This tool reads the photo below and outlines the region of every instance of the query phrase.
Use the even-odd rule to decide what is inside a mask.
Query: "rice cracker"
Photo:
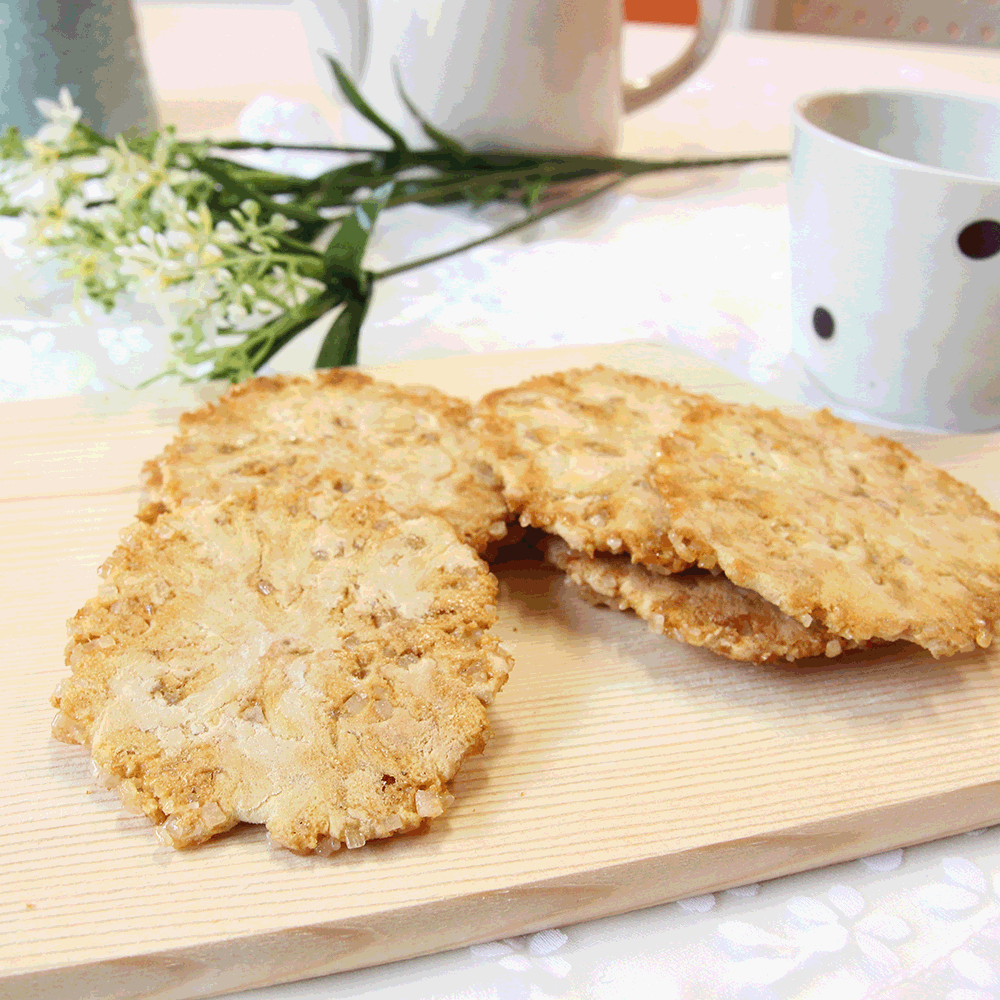
[[[450,800],[447,784],[467,755],[481,751],[490,732],[485,707],[505,682],[511,659],[489,632],[496,619],[497,583],[477,554],[438,516],[405,518],[376,498],[347,498],[328,483],[307,491],[252,491],[149,516],[123,531],[123,540],[105,564],[99,592],[71,619],[67,659],[73,673],[54,694],[56,738],[89,746],[96,774],[109,787],[117,787],[127,807],[150,817],[164,842],[179,847],[200,843],[240,822],[265,824],[273,841],[298,852],[326,852],[407,831],[442,812]]]
[[[572,549],[592,555],[595,551],[628,552],[633,560],[675,572],[690,564],[689,558],[679,555],[668,538],[668,509],[648,478],[657,458],[661,437],[676,428],[684,414],[703,398],[669,385],[602,366],[533,378],[515,387],[490,393],[478,405],[480,437],[484,456],[501,478],[507,502],[523,523],[562,537]]]
[[[507,508],[490,468],[476,458],[477,439],[468,426],[473,413],[469,404],[428,387],[400,387],[354,372],[334,368],[309,378],[289,375],[256,378],[229,389],[218,401],[181,417],[180,433],[161,455],[144,466],[146,497],[171,509],[187,501],[217,500],[233,491],[253,485],[268,487],[304,486],[321,471],[339,475],[342,489],[374,493],[403,515],[437,514],[449,521],[478,552],[506,534]]]
[[[665,438],[653,478],[669,510],[669,538],[681,556],[709,569],[718,566],[733,583],[755,592],[807,627],[816,623],[852,642],[910,640],[938,657],[991,645],[1000,624],[1000,518],[973,489],[925,462],[894,441],[869,435],[824,411],[801,419],[772,410],[705,401],[685,415],[679,431]]]
[[[814,623],[808,628],[753,592],[737,586],[722,575],[701,572],[664,575],[630,562],[627,557],[601,554],[591,556],[570,550],[562,539],[550,538],[545,545],[546,559],[564,572],[587,601],[620,609],[632,609],[655,632],[684,643],[705,648],[730,659],[760,663],[820,656],[834,657],[857,645],[834,634]]]

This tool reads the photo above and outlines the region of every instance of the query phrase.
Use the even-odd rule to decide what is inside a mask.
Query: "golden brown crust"
[[[73,675],[56,691],[54,735],[68,742],[88,743],[98,774],[120,791],[127,806],[144,811],[174,847],[201,842],[241,821],[266,824],[272,839],[296,851],[329,850],[412,829],[443,810],[449,799],[447,784],[466,755],[480,751],[490,731],[484,709],[505,681],[510,658],[488,631],[495,621],[496,582],[482,560],[438,517],[403,518],[376,498],[352,499],[325,482],[313,490],[245,493],[160,514],[152,511],[124,531],[122,543],[104,565],[104,583],[71,621],[67,660]]]
[[[632,560],[677,571],[690,563],[677,555],[668,535],[668,511],[648,479],[659,450],[659,439],[677,426],[682,415],[702,399],[676,387],[602,366],[536,377],[515,387],[488,394],[477,407],[483,455],[500,476],[508,504],[524,523],[563,537],[573,549],[592,554],[597,550],[630,553]]]
[[[231,491],[252,486],[276,488],[305,486],[320,472],[339,477],[341,488],[376,494],[404,515],[431,513],[444,517],[480,552],[504,534],[508,512],[492,470],[476,458],[477,440],[469,427],[472,411],[469,404],[428,387],[400,387],[351,371],[332,368],[310,378],[286,375],[255,378],[231,388],[216,402],[180,417],[180,433],[159,457],[146,463],[143,470],[146,497],[174,509],[183,502],[220,499]]]
[[[759,408],[706,401],[691,410],[678,432],[664,440],[654,480],[670,510],[670,538],[681,554],[705,567],[719,566],[733,582],[756,592],[804,624],[819,622],[834,633],[855,641],[906,639],[940,656],[989,645],[1000,629],[1000,518],[973,489],[919,459],[895,441],[871,437],[825,411],[802,420]]]
[[[561,539],[550,539],[545,548],[547,559],[566,573],[588,601],[634,611],[653,631],[688,644],[703,647],[730,659],[761,663],[776,660],[790,661],[817,656],[834,657],[849,649],[870,645],[852,643],[815,624],[805,627],[753,592],[736,586],[721,574],[701,573],[663,574],[653,572],[622,557],[607,555],[590,556],[570,550]]]

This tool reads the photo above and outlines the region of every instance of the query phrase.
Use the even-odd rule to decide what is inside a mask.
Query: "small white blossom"
[[[246,198],[227,220],[216,221],[205,202],[215,185],[195,168],[191,157],[179,151],[171,131],[158,135],[148,158],[129,148],[122,137],[95,152],[76,131],[82,113],[64,87],[57,101],[40,100],[36,103],[47,121],[35,137],[25,140],[26,159],[0,162],[0,189],[9,205],[23,210],[32,224],[34,241],[46,252],[61,256],[84,293],[110,308],[122,292],[153,305],[171,328],[178,371],[197,378],[213,368],[207,358],[218,338],[254,331],[307,301],[325,285],[299,273],[294,258],[279,252],[281,235],[297,225],[280,212],[267,217],[257,202]],[[136,342],[110,341],[105,345],[115,360],[143,348]]]
[[[41,143],[56,145],[65,142],[82,116],[82,110],[75,106],[68,88],[64,86],[60,89],[58,103],[41,97],[35,101],[37,108],[48,121],[36,135],[36,140]]]

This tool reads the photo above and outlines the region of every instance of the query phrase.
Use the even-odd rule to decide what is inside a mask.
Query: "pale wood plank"
[[[7,695],[0,707],[0,809],[0,997],[194,997],[395,959],[656,903],[953,833],[1000,820],[1000,654],[991,651],[938,662],[903,645],[841,662],[780,668],[738,665],[652,635],[633,617],[592,608],[574,598],[555,574],[529,560],[502,564],[501,631],[518,663],[493,712],[495,740],[459,774],[453,811],[427,832],[318,860],[269,851],[259,830],[246,828],[201,849],[178,854],[156,843],[145,820],[124,815],[114,795],[91,786],[85,752],[50,740],[48,695],[62,674],[63,621],[96,587],[95,571],[135,509],[137,467],[170,437],[181,401],[114,398],[5,405],[0,416],[3,489],[0,505],[0,585],[5,593],[6,643],[0,666]],[[392,366],[385,377],[430,383],[471,396],[535,373],[602,360],[737,399],[773,400],[685,352],[646,344],[457,358]],[[1000,435],[909,437],[912,444],[995,497]]]

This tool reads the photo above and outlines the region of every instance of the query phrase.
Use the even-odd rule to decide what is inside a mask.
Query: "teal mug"
[[[135,30],[135,21],[129,0],[9,0],[0,6],[0,128],[17,126],[26,134],[33,134],[46,120],[35,104],[37,98],[56,99],[61,88],[66,87],[88,124],[105,134],[114,135],[133,128],[148,129],[156,126],[155,110]]]

